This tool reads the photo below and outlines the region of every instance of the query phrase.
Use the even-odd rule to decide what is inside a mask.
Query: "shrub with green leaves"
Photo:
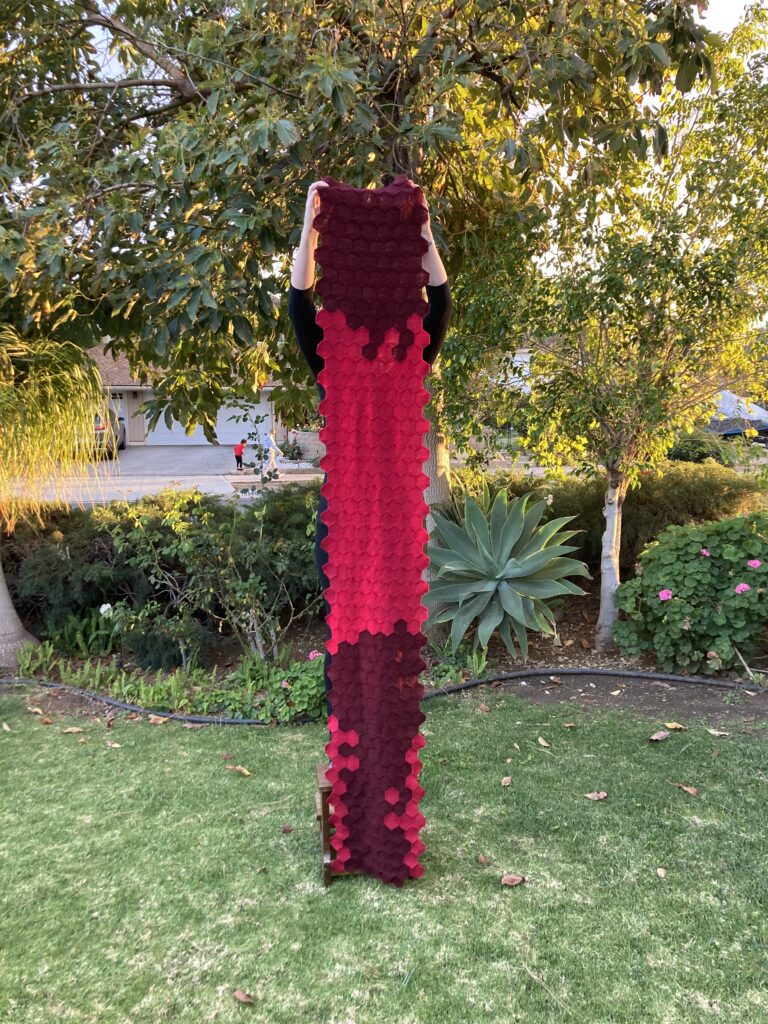
[[[630,569],[645,547],[669,526],[718,520],[763,509],[768,503],[765,481],[756,474],[740,473],[729,467],[707,462],[701,464],[668,462],[663,465],[663,475],[641,471],[640,486],[629,491],[624,504],[620,565]],[[451,472],[457,493],[471,494],[482,506],[484,481],[488,485],[491,498],[502,487],[510,499],[531,492],[536,499],[551,496],[551,504],[545,512],[544,520],[565,516],[573,517],[573,526],[579,530],[579,554],[592,569],[599,566],[602,534],[604,530],[603,508],[605,496],[605,482],[598,478],[585,478],[572,475],[560,480],[543,480],[526,475],[515,469],[489,474],[463,468]],[[464,522],[461,504],[455,503],[455,509],[449,513],[457,522]]]
[[[721,464],[731,464],[732,456],[736,453],[737,449],[730,447],[715,434],[708,431],[700,431],[687,435],[683,435],[677,438],[674,444],[667,454],[667,458],[671,461],[694,463],[702,463],[709,459]]]
[[[662,669],[713,674],[722,670],[743,671],[741,658],[748,659],[766,640],[768,621],[768,513],[757,514],[694,526],[669,528],[640,555],[639,575],[619,587],[616,599],[622,618],[614,627],[614,638],[622,653],[637,656],[651,652]]]
[[[523,655],[527,655],[527,630],[554,634],[554,616],[546,601],[561,594],[583,595],[584,591],[565,577],[576,575],[590,577],[583,562],[565,556],[578,549],[565,543],[578,532],[562,530],[572,517],[563,517],[541,524],[548,503],[545,499],[528,507],[528,493],[508,504],[505,490],[496,495],[487,517],[472,497],[465,498],[464,527],[433,511],[436,527],[444,546],[428,543],[427,552],[438,575],[425,599],[431,613],[427,625],[451,621],[451,642],[454,652],[471,625],[477,619],[473,648],[486,648],[493,633],[497,630],[510,653],[516,653],[510,630],[514,633]]]

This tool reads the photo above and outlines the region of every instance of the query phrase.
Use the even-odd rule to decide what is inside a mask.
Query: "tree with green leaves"
[[[662,137],[663,128],[640,96],[659,91],[670,74],[682,89],[711,74],[711,36],[693,18],[704,0],[528,0],[500,5],[490,0],[317,2],[290,0],[278,7],[255,0],[200,5],[120,0],[40,0],[15,4],[0,20],[0,50],[5,68],[0,84],[0,272],[6,281],[0,315],[24,336],[94,345],[108,335],[113,351],[126,353],[136,374],[150,381],[156,391],[149,422],[163,414],[213,434],[217,410],[228,395],[252,399],[270,374],[278,378],[275,409],[289,426],[300,421],[317,400],[311,378],[293,342],[284,301],[292,248],[298,240],[307,185],[327,173],[359,186],[375,183],[383,171],[409,174],[429,196],[435,232],[452,280],[463,267],[462,304],[487,286],[488,246],[501,237],[511,218],[521,225],[537,220],[565,160],[583,147],[620,153],[631,163]],[[474,354],[507,340],[491,337],[478,324]],[[428,502],[446,503],[446,480],[427,491]],[[429,432],[433,451],[441,431]],[[439,388],[439,362],[431,382]]]
[[[102,381],[95,365],[78,346],[70,342],[25,341],[8,325],[0,325],[0,536],[11,531],[20,518],[40,520],[45,508],[62,500],[61,486],[72,475],[85,475],[93,455],[95,416],[107,419]],[[35,639],[26,631],[14,610],[0,560],[0,668],[14,668],[18,649]]]
[[[768,345],[761,324],[768,312],[768,135],[768,54],[765,49],[768,16],[766,12],[735,36],[731,50],[717,59],[720,90],[684,100],[670,88],[661,99],[660,114],[668,129],[669,156],[620,177],[610,163],[597,167],[587,153],[577,174],[565,179],[551,214],[551,248],[517,307],[517,321],[531,348],[528,442],[542,464],[604,474],[606,484],[605,521],[601,565],[601,606],[596,639],[599,648],[611,646],[619,572],[622,508],[627,489],[640,481],[643,471],[658,469],[678,434],[715,414],[718,392],[727,388],[754,400],[763,392],[768,374]]]

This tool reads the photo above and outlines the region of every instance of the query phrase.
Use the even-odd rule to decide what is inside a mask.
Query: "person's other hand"
[[[328,187],[328,182],[317,181],[310,184],[307,194],[307,198],[305,210],[304,225],[305,229],[313,229],[313,221],[320,209],[320,200],[319,189]]]

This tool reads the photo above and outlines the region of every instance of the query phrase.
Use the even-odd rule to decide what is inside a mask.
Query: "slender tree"
[[[543,463],[602,473],[606,484],[601,572],[601,603],[596,640],[600,649],[612,645],[615,591],[620,581],[619,556],[623,502],[629,487],[638,483],[642,471],[659,468],[676,435],[715,413],[718,393],[726,387],[755,400],[763,393],[768,372],[768,347],[761,325],[768,311],[768,221],[765,210],[768,193],[768,54],[762,50],[745,58],[744,48],[763,39],[765,16],[735,38],[733,49],[718,60],[721,91],[685,102],[671,90],[662,99],[662,114],[669,129],[669,156],[618,180],[614,168],[585,156],[577,174],[565,181],[552,213],[553,245],[517,310],[531,348],[529,442]]]

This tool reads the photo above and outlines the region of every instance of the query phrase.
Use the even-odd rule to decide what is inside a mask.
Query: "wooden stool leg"
[[[332,853],[330,843],[331,832],[329,819],[330,815],[329,802],[331,790],[331,785],[325,777],[326,767],[319,763],[316,767],[316,817],[320,824],[321,851],[323,870],[323,883],[326,887],[330,886],[333,876],[331,867]]]

